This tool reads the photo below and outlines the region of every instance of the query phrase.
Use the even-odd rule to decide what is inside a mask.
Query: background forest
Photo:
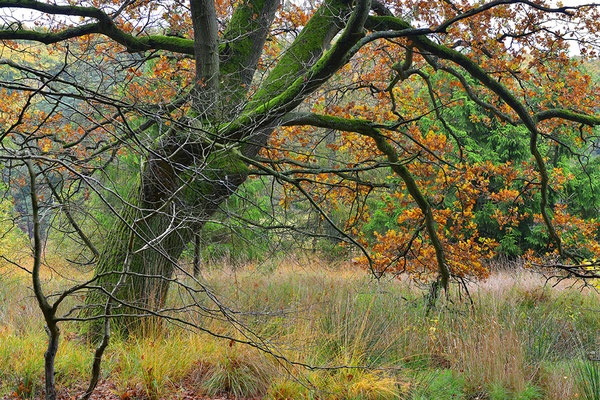
[[[91,0],[59,3],[33,0],[0,0],[0,395],[6,398],[239,399],[600,399],[599,329],[600,197],[598,6],[507,0],[486,2],[341,0],[301,3],[272,0],[214,1]]]

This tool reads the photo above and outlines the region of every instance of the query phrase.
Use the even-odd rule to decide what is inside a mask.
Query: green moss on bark
[[[322,55],[337,32],[343,28],[343,22],[352,9],[348,4],[338,0],[326,0],[311,18],[271,72],[251,102],[248,109],[256,108],[284,91],[295,81],[297,77],[309,67]]]

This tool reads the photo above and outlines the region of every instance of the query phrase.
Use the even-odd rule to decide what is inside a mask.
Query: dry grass
[[[202,279],[235,314],[239,322],[268,342],[270,347],[294,362],[327,368],[342,366],[346,368],[312,371],[280,361],[258,351],[202,333],[183,331],[170,327],[135,338],[115,340],[104,359],[104,373],[114,396],[157,398],[226,394],[237,398],[262,397],[273,399],[344,399],[348,400],[486,398],[490,399],[581,398],[571,372],[575,362],[598,345],[599,318],[594,310],[600,309],[598,295],[591,292],[581,293],[565,287],[543,288],[544,281],[537,274],[519,269],[495,272],[487,281],[469,288],[474,305],[455,292],[443,298],[435,311],[427,316],[422,290],[413,283],[394,280],[375,280],[348,264],[331,267],[320,259],[302,258],[273,261],[271,265],[249,265],[238,270],[225,267],[204,269]],[[38,312],[22,275],[3,275],[0,291],[0,393],[7,397],[17,391],[24,397],[39,396],[45,339]],[[61,346],[57,359],[58,381],[63,388],[74,388],[88,375],[92,348],[78,333],[76,326],[64,325]],[[211,331],[243,338],[229,323],[190,314],[190,320]],[[47,275],[46,290],[54,290],[66,284],[55,273]],[[173,290],[170,302],[185,301],[185,294]]]

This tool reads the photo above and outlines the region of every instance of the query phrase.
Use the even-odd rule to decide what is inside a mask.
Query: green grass
[[[600,400],[600,365],[597,360],[582,360],[575,363],[573,367],[573,373],[577,382],[577,385],[581,392],[580,398],[584,400]]]
[[[235,270],[220,266],[204,271],[203,280],[225,305],[235,310],[240,330],[221,320],[190,313],[184,318],[216,333],[242,339],[251,331],[273,351],[298,364],[294,365],[248,347],[202,333],[187,331],[165,324],[157,332],[127,339],[115,338],[105,356],[103,376],[117,396],[157,399],[176,398],[183,392],[210,396],[225,395],[237,398],[358,400],[491,399],[598,399],[600,384],[599,363],[581,360],[582,355],[597,351],[600,319],[595,311],[600,308],[599,294],[589,291],[580,292],[566,287],[544,288],[540,279],[526,271],[498,272],[485,284],[470,287],[473,305],[454,292],[441,299],[438,308],[428,315],[422,290],[412,283],[395,280],[374,281],[364,272],[345,265],[332,268],[319,259],[304,259],[300,262],[280,261],[271,272],[255,265]],[[43,356],[46,339],[37,310],[25,281],[14,274],[0,288],[0,315],[0,398],[16,394],[24,399],[41,395]],[[75,393],[89,375],[93,347],[78,334],[77,326],[65,324],[62,328],[61,346],[57,357],[57,383],[61,390]],[[186,294],[173,290],[170,301],[174,305],[186,301]],[[57,289],[66,283],[58,279],[46,280],[46,289]],[[199,298],[208,309],[215,306],[208,298]],[[300,364],[323,367],[313,370],[302,368]]]

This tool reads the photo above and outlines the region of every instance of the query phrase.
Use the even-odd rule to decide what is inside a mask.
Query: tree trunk
[[[125,314],[146,314],[161,309],[165,303],[171,278],[177,262],[186,246],[205,223],[218,209],[220,204],[236,190],[246,180],[248,168],[230,152],[220,151],[210,155],[204,162],[194,161],[202,166],[197,169],[178,171],[163,158],[156,158],[149,162],[144,171],[141,184],[133,188],[119,219],[104,245],[97,267],[98,283],[103,290],[92,292],[87,296],[88,317],[99,315],[106,302],[106,296],[118,282],[122,272],[128,275],[122,288],[116,292],[116,303],[123,303],[119,311],[115,310],[114,315]],[[178,161],[182,162],[181,156],[173,152]],[[127,271],[122,271],[127,259]]]
[[[226,146],[235,145],[244,157],[254,158],[264,145],[281,115],[295,107],[346,62],[337,53],[347,51],[361,36],[362,24],[368,10],[363,3],[359,15],[341,37],[337,50],[322,63],[317,62],[351,14],[352,4],[341,0],[325,0],[278,62],[252,99],[243,107],[250,84],[278,5],[279,0],[244,0],[237,6],[224,37],[227,43],[219,48],[221,52],[219,61],[214,57],[215,43],[214,28],[199,26],[215,12],[206,8],[207,0],[191,0],[196,42],[197,86],[193,93],[196,110],[191,115],[197,119],[181,124],[190,128],[168,133],[150,154],[142,175],[141,183],[128,199],[121,215],[101,252],[97,269],[100,291],[91,292],[87,300],[88,316],[99,315],[105,302],[104,295],[110,292],[123,272],[129,274],[124,288],[117,293],[118,300],[130,306],[121,307],[121,314],[142,313],[149,309],[160,309],[164,304],[175,265],[186,245],[203,226],[206,220],[216,212],[223,201],[243,183],[248,175],[248,168],[233,151],[227,150]],[[298,78],[314,67],[305,79]],[[268,106],[269,101],[277,97],[278,101]],[[122,271],[126,259],[128,271]],[[281,108],[279,100],[289,105]],[[206,38],[210,43],[199,43]],[[216,86],[217,77],[221,85]]]
[[[55,321],[47,324],[48,344],[44,357],[45,387],[45,396],[46,400],[55,400],[57,396],[55,382],[55,360],[58,349],[60,333]]]

